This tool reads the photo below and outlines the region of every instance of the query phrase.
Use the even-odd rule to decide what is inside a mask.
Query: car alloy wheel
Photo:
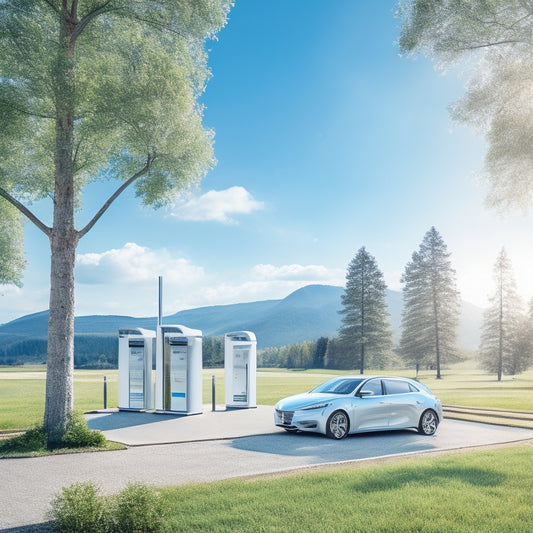
[[[348,433],[349,427],[349,421],[347,416],[345,412],[339,410],[332,413],[328,419],[326,426],[326,433],[328,437],[335,439],[341,439],[345,437]]]
[[[422,414],[419,425],[419,431],[420,433],[428,436],[432,435],[436,432],[438,424],[437,416],[433,410],[427,410]]]

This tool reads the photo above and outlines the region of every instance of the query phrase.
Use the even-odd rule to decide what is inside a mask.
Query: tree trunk
[[[46,397],[45,406],[44,425],[48,438],[48,446],[53,446],[60,441],[73,410],[74,299],[74,275],[75,253],[77,241],[75,234],[69,228],[69,210],[68,205],[60,206],[56,204],[54,220],[54,229],[51,239],[50,312],[48,330]]]
[[[55,176],[53,227],[50,238],[51,250],[51,259],[50,294],[47,360],[47,376],[44,424],[49,446],[53,446],[61,440],[73,409],[74,313],[74,276],[75,254],[79,236],[74,225],[74,201],[75,195],[73,174],[74,118],[74,99],[75,89],[73,63],[74,53],[73,43],[71,39],[73,27],[66,12],[60,19],[60,28],[55,93],[56,119]]]

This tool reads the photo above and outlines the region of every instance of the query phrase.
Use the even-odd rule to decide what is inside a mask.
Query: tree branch
[[[157,156],[155,155],[148,155],[146,163],[144,167],[132,176],[120,186],[110,198],[106,202],[87,225],[83,229],[78,232],[78,238],[80,239],[91,230],[96,223],[103,215],[123,191],[139,178],[148,172],[153,162]]]
[[[491,47],[500,45],[505,44],[532,44],[524,40],[516,39],[510,39],[506,40],[484,43],[486,44],[470,45],[466,45],[462,47],[458,47],[457,50],[462,52],[472,50]]]
[[[111,0],[107,0],[98,6],[92,11],[88,13],[78,22],[74,31],[72,34],[71,39],[72,41],[76,41],[79,36],[83,31],[86,26],[95,18],[104,13],[119,10],[122,8],[117,8],[109,7],[109,4],[111,4]]]
[[[0,186],[0,196],[2,197],[10,203],[24,215],[33,223],[44,233],[50,238],[52,232],[52,228],[48,227],[25,206],[8,193],[8,192]]]

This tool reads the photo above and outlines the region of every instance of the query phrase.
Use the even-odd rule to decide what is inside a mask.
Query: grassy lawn
[[[42,422],[44,411],[45,388],[46,374],[44,365],[37,366],[9,367],[0,367],[0,430],[9,430],[28,429]],[[108,388],[108,407],[116,406],[118,402],[118,370],[76,370],[74,380],[75,409],[83,412],[103,407],[103,376],[107,376]]]
[[[440,398],[443,404],[533,411],[533,369],[516,377],[506,377],[499,383],[494,376],[479,371],[473,362],[466,362],[445,369],[441,380],[435,380],[435,372],[424,371],[419,374],[419,379],[431,388]],[[25,366],[21,367],[0,367],[0,430],[28,429],[41,422],[44,411],[45,379],[45,366]],[[335,375],[346,372],[326,370],[289,371],[282,369],[260,369],[257,374],[257,403],[263,405],[274,405],[280,398],[308,390]],[[103,407],[103,376],[107,376],[108,390],[108,407],[116,407],[118,403],[118,370],[76,370],[74,380],[75,408],[83,412]],[[218,405],[224,404],[224,369],[204,369],[203,402],[209,405],[212,400],[212,375],[216,377],[216,401]],[[415,378],[413,370],[401,371],[395,370],[390,373]],[[366,373],[383,373],[370,370]]]
[[[533,517],[533,470],[523,465],[533,464],[533,444],[516,447],[427,458],[414,458],[383,465],[358,465],[336,468],[332,471],[322,471],[275,476],[269,479],[235,480],[163,489],[164,505],[170,510],[169,525],[170,531],[236,532],[290,532],[294,531],[321,532],[459,532],[519,532],[532,531]]]

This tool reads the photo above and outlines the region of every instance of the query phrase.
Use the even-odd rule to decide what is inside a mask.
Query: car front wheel
[[[436,414],[433,410],[429,409],[423,413],[420,419],[419,426],[418,430],[421,434],[429,436],[434,434],[436,432],[438,424],[438,419]]]
[[[348,417],[345,412],[339,410],[332,413],[327,421],[326,428],[326,435],[330,438],[336,439],[338,440],[344,438],[348,434],[349,426],[349,421]]]

